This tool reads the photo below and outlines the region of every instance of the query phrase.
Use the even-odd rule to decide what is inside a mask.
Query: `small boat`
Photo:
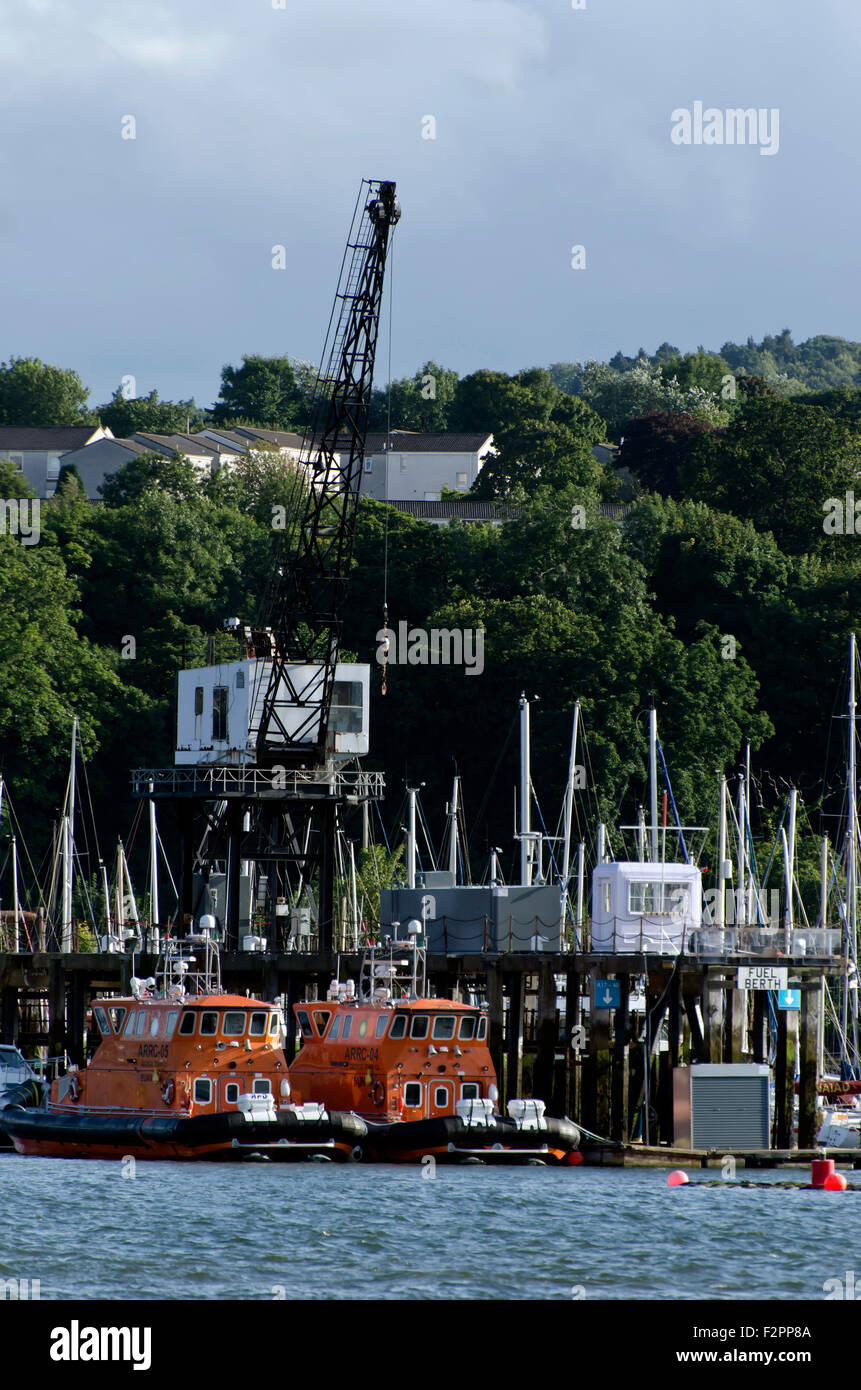
[[[222,1159],[264,1157],[277,1160],[349,1158],[367,1130],[358,1116],[329,1113],[321,1103],[294,1104],[281,1039],[281,1015],[277,1005],[221,992],[217,949],[208,937],[167,942],[158,977],[132,981],[132,996],[94,1000],[92,1017],[102,1037],[89,1064],[54,1081],[44,1111],[13,1104],[0,1111],[0,1127],[21,1154],[60,1157],[171,1159]]]
[[[478,1006],[427,997],[418,987],[419,968],[424,976],[424,952],[413,940],[382,951],[371,948],[363,959],[358,995],[353,981],[342,984],[333,979],[326,1001],[296,1004],[294,1010],[302,1040],[301,1050],[288,1069],[294,1097],[312,1096],[326,1105],[356,1112],[368,1127],[361,1155],[371,1161],[418,1162],[429,1156],[442,1162],[551,1163],[578,1162],[579,1129],[568,1119],[547,1117],[542,1100],[511,1100],[506,1117],[499,1114],[497,1080],[487,1042],[488,1015]]]
[[[0,1113],[6,1107],[27,1108],[38,1107],[43,1105],[45,1090],[36,1072],[16,1046],[0,1044]],[[10,1139],[0,1130],[0,1149],[13,1147]]]

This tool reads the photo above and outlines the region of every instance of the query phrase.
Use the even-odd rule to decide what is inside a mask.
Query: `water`
[[[777,1189],[772,1183],[806,1175],[802,1169],[750,1174],[762,1189],[695,1186],[707,1174],[692,1171],[688,1189],[668,1189],[666,1169],[550,1169],[438,1168],[430,1179],[417,1167],[241,1164],[235,1166],[138,1162],[134,1179],[124,1178],[121,1162],[40,1159],[1,1154],[2,1229],[0,1278],[40,1279],[42,1299],[516,1299],[824,1299],[824,1280],[843,1277],[861,1243],[861,1192],[829,1193]]]

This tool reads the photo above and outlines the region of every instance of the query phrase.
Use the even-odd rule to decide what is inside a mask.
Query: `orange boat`
[[[579,1130],[570,1120],[546,1117],[540,1100],[511,1100],[505,1118],[497,1112],[497,1080],[487,1042],[488,1015],[479,1007],[424,995],[424,953],[413,941],[393,945],[388,952],[369,951],[363,963],[358,994],[352,981],[345,985],[333,980],[327,1001],[294,1005],[303,1046],[288,1069],[295,1099],[308,1095],[333,1108],[355,1111],[368,1125],[362,1156],[371,1160],[418,1161],[430,1155],[438,1160],[554,1163],[578,1160]]]
[[[264,1156],[277,1159],[350,1157],[367,1130],[358,1116],[329,1114],[321,1104],[293,1102],[281,1038],[281,1020],[278,1006],[221,992],[217,950],[207,938],[190,938],[187,944],[168,943],[159,978],[133,980],[131,997],[96,999],[92,1013],[102,1038],[85,1070],[74,1069],[53,1083],[45,1110],[12,1105],[0,1111],[0,1124],[19,1153],[52,1157],[115,1158],[128,1155],[144,1159],[216,1159]],[[203,970],[199,970],[192,950],[203,954]]]

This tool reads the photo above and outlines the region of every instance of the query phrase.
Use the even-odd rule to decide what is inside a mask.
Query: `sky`
[[[861,339],[858,262],[861,10],[853,0],[407,0],[0,0],[0,359],[31,355],[79,372],[97,405],[129,376],[137,391],[210,405],[218,394],[221,367],[251,352],[319,359],[360,178],[395,179],[403,209],[390,267],[392,335],[382,335],[376,381],[412,373],[429,358],[462,374],[607,357],[668,341],[685,350],[791,329],[796,342],[819,332]],[[738,107],[764,112],[755,143],[677,143],[679,113],[696,105],[719,112]],[[284,269],[273,268],[273,247],[285,246]]]

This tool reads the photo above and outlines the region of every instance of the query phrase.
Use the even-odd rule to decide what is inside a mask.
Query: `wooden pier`
[[[746,1029],[748,1050],[743,1053],[743,993],[736,988],[737,967],[764,963],[755,956],[703,961],[691,956],[600,955],[576,952],[516,952],[427,956],[429,991],[443,997],[486,999],[489,1017],[489,1044],[499,1080],[501,1105],[520,1093],[543,1098],[550,1114],[566,1114],[610,1143],[605,1161],[649,1161],[647,1155],[689,1152],[691,1162],[700,1162],[702,1154],[674,1149],[673,1071],[692,1062],[766,1062],[765,994],[754,994],[753,1026]],[[156,958],[146,955],[36,952],[0,955],[0,1039],[83,1065],[88,1051],[87,1016],[92,998],[101,993],[128,993],[132,975],[145,978],[154,973]],[[801,998],[797,1031],[783,1011],[778,1014],[773,1155],[791,1152],[796,1056],[798,1050],[798,1147],[813,1151],[816,1137],[817,1056],[824,975],[841,969],[841,960],[782,959]],[[334,974],[358,979],[360,955],[333,951],[227,952],[221,955],[224,988],[271,1000],[281,997],[286,1007],[288,1057],[297,1045],[292,1004],[324,995]],[[627,1008],[632,976],[646,978],[646,1037],[634,1038]],[[620,1004],[615,1010],[582,1006],[594,999],[596,981],[618,979]]]

